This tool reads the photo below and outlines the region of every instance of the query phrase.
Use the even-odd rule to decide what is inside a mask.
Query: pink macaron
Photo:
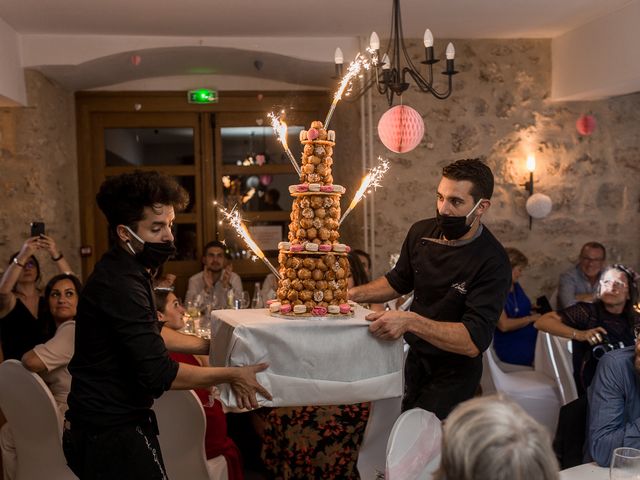
[[[284,314],[290,313],[292,311],[292,307],[291,304],[282,304],[280,308],[280,312]]]
[[[340,304],[339,306],[341,315],[342,314],[346,314],[350,313],[351,309],[350,305],[348,304]]]
[[[318,249],[322,252],[330,252],[332,249],[332,245],[330,244],[321,244],[323,245],[319,245]]]
[[[295,186],[295,188],[297,192],[307,192],[308,190],[308,184],[299,184]]]
[[[292,244],[290,247],[290,252],[301,252],[304,250],[304,246],[300,244]]]
[[[314,140],[319,137],[319,132],[317,129],[313,128],[312,128],[307,131],[307,136],[308,140]]]
[[[333,185],[323,185],[320,187],[320,191],[322,192],[329,193],[333,193]]]
[[[312,314],[315,316],[325,316],[327,313],[327,308],[322,306],[317,306],[312,309]]]

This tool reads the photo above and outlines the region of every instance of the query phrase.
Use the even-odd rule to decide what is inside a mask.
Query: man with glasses
[[[632,447],[640,450],[640,343],[636,340],[635,347],[630,347],[608,353],[601,359],[589,393],[589,414],[587,430],[587,452],[600,466],[609,466],[613,450],[619,447]]]
[[[558,311],[580,302],[592,302],[594,297],[603,268],[606,257],[606,251],[604,246],[597,242],[588,242],[581,248],[578,264],[565,272],[560,276],[558,292]]]

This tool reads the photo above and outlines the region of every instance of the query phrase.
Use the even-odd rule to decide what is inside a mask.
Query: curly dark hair
[[[139,221],[144,218],[144,208],[156,205],[172,205],[177,212],[185,209],[189,201],[189,196],[185,189],[177,183],[175,179],[155,171],[136,171],[109,178],[103,182],[96,196],[97,204],[106,217],[112,232],[119,225],[127,225],[135,230]]]
[[[453,180],[460,181],[466,180],[472,183],[471,195],[476,203],[482,198],[489,200],[492,196],[494,188],[494,177],[491,169],[478,158],[464,159],[458,160],[444,167],[442,173],[443,177]]]

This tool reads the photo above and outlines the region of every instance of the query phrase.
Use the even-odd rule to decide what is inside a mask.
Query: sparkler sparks
[[[367,70],[369,69],[371,64],[365,57],[358,53],[355,58],[351,63],[346,73],[341,82],[339,87],[334,96],[331,106],[324,123],[324,128],[328,130],[328,126],[337,105],[337,104],[349,86],[350,86],[353,79],[358,76],[363,68]]]
[[[220,205],[216,202],[213,203],[224,217],[224,218],[235,231],[238,236],[242,238],[252,252],[260,259],[261,259],[277,278],[280,279],[280,275],[277,269],[271,264],[262,251],[252,238],[240,215],[240,213],[235,206],[230,211]]]
[[[369,173],[364,177],[360,186],[353,198],[347,210],[345,211],[340,220],[339,225],[341,225],[344,220],[353,209],[367,193],[371,193],[371,189],[375,190],[382,185],[380,181],[389,169],[389,162],[381,157],[378,157],[380,164],[369,171]]]
[[[301,169],[298,163],[290,150],[288,146],[287,135],[287,124],[281,120],[280,115],[277,115],[272,112],[267,115],[271,122],[271,125],[278,140],[282,145],[284,150],[299,176],[302,174]]]

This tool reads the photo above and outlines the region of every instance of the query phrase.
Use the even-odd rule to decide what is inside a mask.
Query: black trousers
[[[168,480],[161,453],[157,436],[159,431],[152,411],[149,417],[134,423],[101,429],[77,427],[73,423],[65,426],[63,437],[63,450],[69,467],[80,480],[148,480]]]
[[[454,407],[460,403],[473,397],[479,384],[482,373],[482,360],[480,356],[474,359],[456,355],[427,355],[410,348],[405,365],[405,392],[402,404],[402,410],[404,411],[414,408],[420,408],[432,412],[441,420],[445,419]]]

